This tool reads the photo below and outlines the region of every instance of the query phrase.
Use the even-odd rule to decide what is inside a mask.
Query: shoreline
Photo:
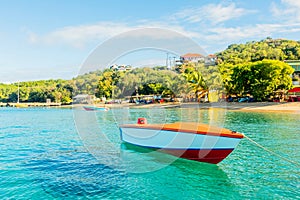
[[[279,112],[290,113],[295,113],[300,114],[300,102],[256,102],[246,103],[230,102],[225,102],[223,103],[206,103],[195,105],[194,106],[194,107],[198,106],[198,108],[206,109],[213,108],[217,108],[240,112],[276,112],[281,113]],[[188,103],[186,105],[185,103],[180,107],[192,108],[193,106]],[[207,104],[209,105],[204,105]]]
[[[224,109],[232,111],[243,112],[264,112],[291,113],[300,114],[300,102],[255,102],[247,103],[233,102],[211,103],[186,102],[186,103],[172,102],[173,103],[153,104],[134,104],[130,103],[114,104],[75,104],[71,105],[51,106],[46,107],[53,108],[76,108],[81,107],[86,105],[90,105],[102,107],[106,107],[111,109],[128,107],[129,108],[166,108],[164,109],[173,108],[184,108],[207,109]],[[35,107],[33,106],[28,108]],[[23,107],[26,108],[28,107]]]
[[[95,104],[95,106],[101,106],[111,108],[111,109],[123,107],[134,108],[156,108],[154,107],[163,108],[185,108],[208,109],[215,108],[218,109],[224,109],[232,111],[243,112],[276,112],[293,113],[300,114],[300,102],[261,102],[241,103],[237,102],[209,103],[202,103],[192,102],[180,103],[175,102],[175,103],[152,104]]]

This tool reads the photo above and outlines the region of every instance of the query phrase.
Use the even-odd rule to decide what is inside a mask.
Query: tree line
[[[96,95],[96,97],[117,98],[124,98],[125,96],[154,94],[158,94],[166,96],[193,96],[199,99],[208,95],[213,91],[217,91],[217,94],[225,93],[228,95],[233,95],[242,96],[250,94],[258,101],[265,100],[276,90],[289,90],[292,86],[291,75],[294,69],[282,61],[288,59],[293,60],[300,59],[300,43],[296,41],[279,39],[275,40],[268,38],[264,40],[256,42],[249,42],[245,44],[233,44],[223,51],[216,54],[218,58],[216,66],[206,66],[202,63],[186,63],[171,70],[167,70],[165,66],[160,66],[152,68],[137,68],[130,71],[120,71],[108,69],[92,72],[82,75],[76,77],[71,80],[50,80],[32,81],[9,84],[0,84],[0,101],[5,102],[16,102],[18,99],[18,93],[20,102],[45,102],[47,98],[54,102],[59,102],[67,104],[72,102],[72,97],[78,94],[85,94]]]
[[[53,102],[65,103],[67,104],[72,101],[72,97],[73,87],[71,82],[69,81],[58,79],[60,80],[50,80],[32,81],[24,82],[9,84],[0,84],[0,102],[17,102],[18,100],[21,102],[46,102],[46,99],[50,99]]]

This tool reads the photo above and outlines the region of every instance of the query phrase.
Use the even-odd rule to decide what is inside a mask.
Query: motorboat
[[[90,106],[83,106],[84,110],[89,111],[107,111],[110,109],[105,107]]]
[[[210,124],[203,124],[195,122],[180,122],[161,124],[148,124],[146,118],[139,118],[137,124],[126,124],[120,125],[120,135],[123,142],[142,147],[160,151],[166,153],[182,158],[202,162],[217,164],[227,157],[237,146],[244,136],[243,134],[227,129],[209,125]]]

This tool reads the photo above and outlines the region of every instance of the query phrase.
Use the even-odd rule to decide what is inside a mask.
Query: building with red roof
[[[182,63],[193,62],[197,62],[204,61],[205,58],[206,57],[200,54],[194,53],[187,53],[187,54],[180,56],[180,59]]]
[[[201,62],[205,64],[206,65],[215,65],[217,60],[217,56],[213,54],[209,54],[208,56],[205,56],[201,54],[195,53],[188,53],[181,56],[180,57],[180,62],[183,63],[193,62],[196,63]]]

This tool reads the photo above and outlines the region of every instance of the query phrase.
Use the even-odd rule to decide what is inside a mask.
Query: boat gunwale
[[[178,124],[180,127],[181,123],[175,123],[173,124],[128,124],[120,125],[120,128],[132,128],[141,129],[156,130],[160,130],[174,132],[179,132],[193,134],[205,135],[214,136],[224,137],[241,139],[245,137],[244,136],[243,134],[238,132],[232,131],[228,129],[211,126],[212,128],[216,128],[220,130],[220,132],[204,131],[199,130],[199,126],[203,126],[210,127],[209,125],[203,124],[197,124],[197,130],[195,130],[184,128],[175,128],[169,127],[167,126]],[[186,125],[189,123],[184,123],[182,124]]]

